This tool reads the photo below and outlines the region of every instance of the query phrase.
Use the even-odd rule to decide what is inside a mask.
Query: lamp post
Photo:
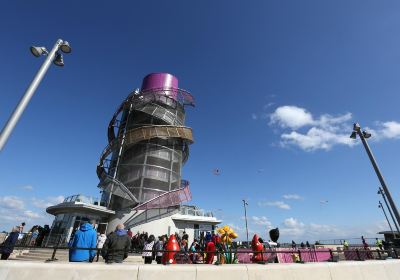
[[[355,139],[356,139],[357,135],[359,136],[367,153],[370,160],[372,164],[376,174],[380,182],[384,192],[388,200],[390,206],[393,212],[397,222],[400,226],[400,216],[398,211],[387,186],[381,173],[373,155],[371,150],[370,149],[366,139],[371,137],[371,134],[367,132],[364,130],[362,131],[360,126],[358,123],[354,123],[353,127],[353,131],[350,137],[350,138]]]
[[[241,200],[243,201],[244,210],[245,214],[245,221],[246,229],[247,245],[247,249],[249,245],[248,229],[247,216],[247,211],[246,207],[248,204],[245,199]]]
[[[58,39],[50,53],[43,47],[36,47],[32,46],[30,50],[34,56],[38,57],[42,55],[47,55],[46,59],[36,74],[34,78],[25,92],[24,96],[22,97],[17,106],[2,130],[0,134],[0,152],[8,140],[11,133],[25,109],[40,83],[52,62],[58,66],[64,66],[63,57],[59,50],[65,53],[71,53],[71,48],[68,42]]]
[[[393,218],[393,214],[387,202],[385,194],[382,188],[380,187],[379,186],[378,194],[381,194],[385,203],[386,206],[388,210],[394,224],[396,228],[397,232],[399,232],[399,228],[394,217]]]
[[[380,200],[379,203],[378,207],[381,208],[386,219],[390,229],[393,235],[393,238],[395,238],[395,234],[392,228],[388,218],[385,211],[383,206]]]

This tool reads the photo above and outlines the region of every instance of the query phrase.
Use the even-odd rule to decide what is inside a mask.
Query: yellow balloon
[[[220,234],[223,234],[221,235],[225,234],[225,230],[222,228],[218,228],[217,232]]]
[[[227,225],[226,224],[223,228],[225,232],[228,232],[230,229],[231,228]]]

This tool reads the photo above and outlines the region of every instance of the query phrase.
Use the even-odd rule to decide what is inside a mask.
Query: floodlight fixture
[[[364,137],[367,139],[371,137],[372,136],[371,133],[368,132],[364,130],[363,132],[362,132]]]
[[[31,53],[36,57],[40,57],[42,55],[47,55],[48,53],[48,52],[45,47],[41,47],[31,46],[30,49]]]
[[[381,208],[384,215],[391,231],[393,235],[393,238],[395,238],[395,234],[391,225],[387,216],[384,208],[380,200],[379,203],[378,207]]]
[[[58,66],[62,67],[64,66],[63,55],[61,53],[57,53],[55,59],[53,61],[54,64]]]
[[[68,41],[63,41],[61,45],[60,46],[60,50],[64,53],[71,53],[72,50],[70,46]]]
[[[367,139],[371,137],[371,133],[367,132],[366,130],[362,130],[359,123],[353,123],[353,131],[351,134],[350,138],[355,139],[358,134],[370,160],[374,170],[381,184],[380,193],[383,197],[386,204],[386,198],[388,203],[387,204],[389,212],[393,212],[394,216],[393,218],[396,228],[400,227],[400,214],[388,188],[371,150],[368,144]]]
[[[395,217],[394,218],[393,213],[389,205],[384,191],[382,187],[379,187],[378,189],[378,193],[376,193],[381,195],[388,210],[392,220],[397,230],[398,232],[399,230],[399,226],[397,224]]]
[[[42,65],[39,69],[17,106],[14,110],[3,129],[1,130],[0,135],[0,151],[2,150],[14,128],[40,83],[52,62],[58,66],[64,66],[63,58],[59,50],[65,53],[71,53],[71,48],[68,42],[61,39],[58,39],[49,53],[45,47],[30,46],[30,51],[35,57],[39,57],[45,54],[46,58]]]

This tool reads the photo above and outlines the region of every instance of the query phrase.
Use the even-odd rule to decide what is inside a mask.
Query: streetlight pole
[[[385,203],[386,206],[392,219],[398,233],[399,231],[400,233],[399,228],[394,217],[393,218],[393,214],[387,202],[385,194],[382,188],[380,186],[379,189],[378,194],[381,194]]]
[[[378,207],[381,208],[383,212],[388,224],[391,231],[393,235],[393,238],[395,238],[395,234],[392,228],[388,218],[385,211],[383,206],[380,200],[379,203]]]
[[[353,127],[353,131],[350,137],[355,140],[357,134],[359,136],[362,142],[370,160],[372,164],[376,174],[379,180],[390,205],[395,216],[398,224],[400,225],[400,216],[394,201],[393,200],[388,188],[378,166],[366,140],[366,138],[372,137],[370,136],[372,135],[366,132],[367,131],[362,131],[360,126],[358,123],[354,123]]]
[[[246,228],[247,244],[247,249],[249,245],[248,227],[247,218],[247,211],[246,207],[248,204],[245,199],[241,200],[243,201],[244,210],[245,214],[245,222]]]
[[[43,55],[47,55],[46,59],[36,74],[34,78],[25,92],[24,96],[22,97],[17,106],[2,130],[0,134],[0,152],[8,140],[8,139],[12,131],[16,125],[21,116],[40,83],[52,62],[59,66],[63,66],[63,62],[62,55],[58,51],[60,48],[63,52],[67,53],[71,52],[68,42],[58,39],[50,53],[43,47],[31,47],[31,52],[37,57]]]

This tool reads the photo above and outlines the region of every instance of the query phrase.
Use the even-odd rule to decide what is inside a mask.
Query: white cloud
[[[314,117],[312,113],[301,107],[287,105],[276,108],[275,111],[267,116],[270,126],[275,126],[274,131],[280,134],[280,146],[284,147],[293,146],[298,147],[305,151],[328,150],[337,145],[342,145],[351,147],[360,143],[349,138],[352,125],[350,122],[353,118],[350,112],[334,116],[329,114],[322,114],[318,117]],[[384,139],[400,139],[400,122],[392,121],[385,122],[376,122],[376,128],[365,128],[374,135],[371,141],[378,141]],[[285,131],[279,131],[278,128]]]
[[[333,130],[335,130],[338,128],[334,126],[337,125],[343,124],[351,120],[352,118],[352,114],[350,113],[344,113],[346,114],[335,116],[337,117],[327,114],[325,114],[321,115],[319,119],[315,121],[315,125],[322,127],[328,127]]]
[[[266,228],[271,228],[272,224],[268,219],[267,217],[263,216],[260,217],[254,216],[251,217],[251,222],[255,224],[255,225],[266,226],[268,227]]]
[[[365,129],[373,135],[374,136],[370,139],[382,140],[383,139],[400,139],[400,123],[399,123],[395,121],[390,121],[386,122],[376,122],[377,128],[374,129],[368,128]]]
[[[34,209],[30,210],[34,206],[31,200],[20,197],[14,196],[5,196],[0,198],[0,231],[3,230],[9,231],[12,227],[24,222],[28,223],[26,229],[35,224],[49,224],[53,218],[53,217],[44,213],[36,212]]]
[[[0,197],[0,207],[10,209],[15,209],[20,210],[24,208],[24,201],[21,199],[17,197],[13,196],[3,196],[5,197]]]
[[[325,150],[329,150],[335,145],[340,144],[349,146],[353,146],[358,143],[351,140],[347,134],[341,134],[336,132],[321,128],[315,127],[311,127],[306,134],[300,133],[296,131],[293,131],[289,133],[283,133],[281,136],[281,145],[283,146],[292,145],[297,146],[306,151],[312,151],[321,149]]]
[[[245,227],[242,227],[232,223],[229,223],[228,226],[230,226],[233,230],[238,231],[245,231]],[[222,225],[219,227],[223,227]]]
[[[290,199],[295,200],[302,200],[303,198],[303,197],[297,194],[287,194],[283,195],[284,200],[285,199],[289,199],[288,200]]]
[[[274,105],[276,104],[274,102],[270,102],[268,103],[267,104],[263,106],[264,110],[269,108],[273,106]]]
[[[283,225],[280,229],[281,236],[284,236],[286,240],[295,239],[303,241],[308,240],[314,241],[319,239],[338,238],[342,238],[344,232],[334,225],[319,224],[315,223],[306,224],[292,217],[291,217],[284,220],[282,224]]]
[[[306,125],[312,125],[314,122],[312,114],[307,111],[303,108],[298,107],[294,106],[281,106],[276,109],[270,116],[270,124],[277,124],[283,128],[289,128],[296,129],[302,127]]]
[[[290,205],[289,205],[282,201],[274,201],[270,202],[258,202],[258,204],[260,207],[267,206],[278,207],[278,208],[287,210],[291,209]]]
[[[286,227],[292,228],[297,227],[302,227],[300,228],[304,227],[304,223],[300,222],[296,219],[292,217],[285,219],[283,223]]]
[[[54,204],[58,204],[64,201],[65,197],[61,195],[53,197],[52,196],[47,198],[49,202]]]
[[[308,241],[312,243],[318,240],[339,239],[343,239],[358,238],[362,235],[369,237],[376,237],[378,231],[389,230],[385,220],[371,222],[370,224],[362,225],[363,224],[347,225],[321,224],[314,222],[306,223],[294,217],[290,217],[283,220],[278,227],[280,232],[280,237],[279,242],[289,242],[294,239],[297,243]],[[267,217],[263,216],[252,216],[248,218],[249,226],[249,238],[250,240],[255,233],[264,238],[269,239],[268,232],[270,229],[274,227]],[[239,236],[238,240],[246,241],[246,231],[244,219],[240,225],[238,225],[234,222],[227,222],[227,224],[233,228],[237,232]]]
[[[314,118],[314,116],[304,108],[293,106],[280,106],[269,117],[271,126],[276,125],[283,129],[291,129],[288,131],[281,133],[280,145],[284,147],[291,146],[296,146],[305,151],[324,150],[329,150],[335,145],[341,145],[352,146],[357,144],[357,142],[352,141],[347,133],[351,127],[350,121],[352,117],[352,113],[347,113],[340,115],[334,116],[327,114],[323,114],[317,118]]]
[[[291,217],[284,220],[279,228],[282,242],[293,240],[295,240],[299,242],[308,240],[312,242],[317,240],[338,239],[343,239],[356,238],[362,235],[369,237],[373,237],[377,236],[377,232],[384,230],[387,230],[387,224],[383,221],[374,222],[367,225],[356,225],[352,226],[344,225],[341,226],[329,224],[320,224],[312,222],[307,224],[302,222],[295,218]]]
[[[53,204],[41,199],[33,198],[32,199],[32,203],[35,207],[44,209],[48,207],[53,205]]]
[[[40,216],[39,214],[34,212],[30,210],[26,210],[25,212],[24,210],[24,214],[28,217],[33,219],[41,217]]]
[[[24,190],[31,191],[33,190],[33,186],[29,185],[24,185],[26,186],[19,187]]]
[[[46,208],[60,203],[63,202],[64,198],[64,196],[63,196],[59,195],[61,196],[52,197],[48,197],[45,199],[32,198],[32,203],[35,207],[44,209]]]

